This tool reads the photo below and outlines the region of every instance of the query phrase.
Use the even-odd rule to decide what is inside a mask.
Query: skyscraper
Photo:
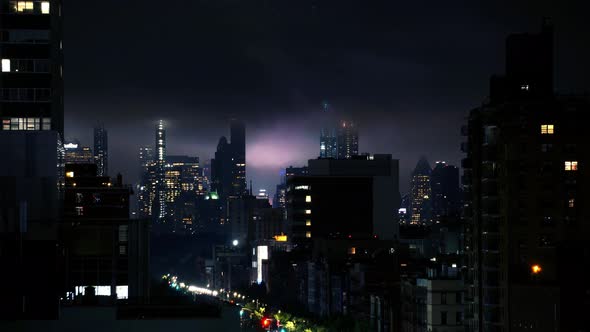
[[[338,147],[338,159],[348,159],[359,154],[359,149],[358,145],[359,141],[358,130],[355,123],[351,121],[341,121],[338,131],[337,143]]]
[[[505,76],[493,78],[491,82],[491,97],[486,103],[470,112],[467,125],[461,129],[467,140],[461,149],[467,154],[462,163],[464,174],[466,233],[465,246],[468,257],[468,305],[467,326],[470,331],[510,331],[523,330],[525,326],[535,331],[575,331],[587,329],[590,298],[587,278],[590,265],[587,242],[590,235],[587,187],[590,177],[586,163],[590,158],[590,133],[581,119],[590,112],[590,103],[587,96],[559,96],[552,92],[552,76],[553,36],[551,24],[544,23],[541,33],[512,35],[507,38]]]
[[[166,130],[163,120],[160,120],[156,126],[155,147],[155,187],[154,185],[155,192],[155,196],[153,204],[152,212],[157,221],[165,222],[166,211],[165,176],[166,150]]]
[[[95,163],[97,166],[97,176],[108,176],[108,133],[103,124],[99,124],[94,129],[94,155]]]
[[[430,180],[431,172],[431,168],[427,160],[423,156],[418,162],[414,170],[411,175],[410,196],[411,219],[411,224],[422,224],[430,222],[431,214],[430,198],[431,194],[431,185]]]
[[[435,222],[438,222],[450,219],[457,221],[460,213],[461,201],[459,183],[459,170],[458,168],[443,161],[437,161],[434,168],[431,173],[431,191],[432,213],[432,217]]]
[[[246,179],[246,151],[245,126],[243,122],[233,118],[230,122],[230,136],[231,142],[228,142],[224,135],[220,139],[215,154],[215,158],[211,160],[211,190],[218,194],[223,217],[222,224],[227,216],[226,206],[229,196],[239,196],[247,194]]]
[[[140,177],[139,184],[137,188],[137,192],[138,214],[140,218],[146,218],[152,216],[153,201],[155,197],[155,160],[153,147],[149,146],[145,146],[139,148],[139,161],[140,167],[139,171]]]
[[[233,118],[230,122],[230,133],[232,157],[232,177],[233,175],[232,184],[232,195],[241,195],[247,193],[246,186],[246,149],[245,126],[243,122]]]
[[[334,158],[334,159],[338,158],[338,139],[336,134],[336,130],[333,128],[322,128],[320,138],[320,158]]]

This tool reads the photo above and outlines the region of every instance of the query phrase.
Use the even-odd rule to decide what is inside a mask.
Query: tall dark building
[[[137,188],[137,192],[138,216],[141,218],[147,218],[152,216],[153,201],[155,196],[155,160],[153,147],[149,146],[140,147],[139,154],[139,162],[140,166],[139,173],[140,179]]]
[[[241,195],[247,193],[246,176],[246,147],[245,126],[243,122],[233,118],[230,123],[230,138],[231,140],[230,145],[232,153],[232,195]]]
[[[219,197],[220,205],[223,210],[221,224],[227,216],[227,201],[230,196],[239,196],[247,194],[246,177],[246,163],[245,124],[239,120],[232,119],[230,123],[230,135],[231,143],[224,136],[220,138],[215,154],[215,158],[211,160],[211,190],[217,193]]]
[[[590,290],[587,280],[590,267],[590,254],[587,243],[590,233],[590,197],[588,193],[590,174],[586,166],[590,160],[590,136],[583,120],[590,111],[590,102],[587,96],[557,96],[552,91],[552,26],[545,23],[540,34],[513,34],[507,39],[506,56],[506,76],[491,80],[491,97],[488,102],[470,112],[467,125],[461,131],[468,138],[462,149],[468,155],[462,162],[464,173],[466,236],[465,248],[468,255],[468,304],[466,322],[470,331],[521,331],[525,329],[537,331],[580,331],[588,328],[590,307]]]
[[[418,162],[411,176],[410,192],[411,224],[425,224],[431,222],[431,183],[430,179],[431,173],[431,168],[427,160],[423,156]]]
[[[63,139],[63,86],[62,27],[61,0],[35,1],[21,1],[1,0],[0,5],[0,59],[1,63],[0,82],[0,117],[2,121],[2,130],[55,130],[60,134],[58,138]]]
[[[439,222],[451,219],[457,221],[460,214],[461,202],[459,182],[459,170],[458,168],[443,161],[437,161],[431,173],[430,179],[431,185],[431,195],[432,217],[435,222]]]
[[[358,129],[355,123],[351,121],[342,121],[338,129],[337,146],[338,144],[338,159],[349,159],[355,156],[359,155],[359,142]]]
[[[334,159],[338,158],[338,137],[336,134],[336,128],[322,128],[320,138],[320,153],[319,157],[322,158],[334,158]]]
[[[97,166],[97,176],[108,176],[108,133],[102,124],[94,127],[94,159]]]

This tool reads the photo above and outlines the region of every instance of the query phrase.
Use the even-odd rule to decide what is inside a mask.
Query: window
[[[311,232],[307,231],[309,232],[306,232],[306,236],[305,234],[306,238],[311,238]]]
[[[575,198],[570,198],[568,201],[568,207],[570,208],[574,208],[575,206]]]
[[[576,161],[565,161],[564,166],[565,171],[577,171],[578,169],[578,162]]]
[[[462,323],[463,319],[463,313],[461,312],[456,312],[456,325],[460,325]]]
[[[18,12],[33,11],[34,7],[34,3],[31,1],[19,1],[15,3],[14,9]]]
[[[552,124],[545,124],[541,125],[541,134],[554,134],[554,125]]]
[[[456,292],[456,301],[455,299],[456,303],[455,301],[456,304],[461,304],[462,302],[462,293],[460,292]]]
[[[441,325],[447,325],[447,312],[445,311],[441,311]]]
[[[443,292],[441,294],[441,304],[447,304],[446,294],[447,293]]]
[[[126,250],[126,246],[124,245],[120,245],[119,248],[119,254],[122,255],[126,255],[127,251]]]
[[[66,177],[70,178],[74,177],[74,173],[73,171],[69,171],[67,172],[66,173]]]
[[[10,72],[11,70],[11,60],[9,59],[2,59],[1,62],[1,71],[4,72]]]
[[[524,91],[529,91],[529,85],[527,84],[522,84],[521,86],[521,90]]]
[[[311,210],[310,209],[306,209],[305,212],[305,214],[309,215],[310,213],[311,215]]]
[[[311,196],[309,195],[307,195],[305,199],[305,201],[309,203],[310,201],[311,203]]]
[[[348,250],[348,254],[352,255],[356,254],[356,248],[354,247],[350,247]]]
[[[311,220],[307,219],[309,220],[306,220],[306,226],[311,226]]]
[[[83,216],[84,212],[84,211],[83,207],[79,206],[77,207],[75,207],[77,217],[78,216]]]
[[[50,3],[46,1],[42,2],[41,3],[41,13],[44,14],[49,14],[50,12]]]
[[[553,145],[551,144],[542,144],[541,148],[542,152],[548,152],[552,150]]]

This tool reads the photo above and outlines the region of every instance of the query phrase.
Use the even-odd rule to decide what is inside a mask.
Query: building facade
[[[410,223],[415,225],[430,224],[431,220],[431,168],[428,162],[425,158],[421,158],[418,162],[414,170],[411,175],[410,194]]]
[[[590,266],[590,255],[585,244],[590,233],[588,184],[590,180],[588,168],[590,137],[581,120],[590,110],[588,96],[558,96],[552,92],[553,33],[551,24],[545,22],[540,33],[510,35],[506,43],[506,76],[492,78],[489,101],[470,112],[467,125],[461,129],[467,140],[463,147],[466,157],[462,162],[465,195],[466,239],[465,247],[468,255],[468,309],[466,324],[470,331],[571,331],[587,329],[589,306],[588,285],[585,280]]]

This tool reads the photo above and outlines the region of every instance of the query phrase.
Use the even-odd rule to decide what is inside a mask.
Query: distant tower
[[[448,220],[458,220],[461,204],[460,190],[459,183],[459,170],[458,168],[443,161],[437,161],[434,168],[431,173],[431,190],[432,216],[434,220],[438,222]]]
[[[338,158],[338,150],[336,130],[333,127],[332,129],[328,128],[322,128],[320,138],[320,158],[334,158],[334,159]]]
[[[358,141],[359,139],[358,134],[358,130],[355,123],[351,121],[342,121],[338,129],[338,136],[337,140],[338,148],[338,159],[348,159],[359,154]]]
[[[97,166],[97,176],[108,176],[108,135],[107,131],[101,123],[94,128],[94,159]]]
[[[430,218],[430,208],[431,184],[430,180],[431,172],[431,168],[427,160],[423,156],[418,162],[416,167],[412,173],[411,178],[410,206],[411,210],[411,224],[422,224],[428,222]]]
[[[164,121],[160,119],[156,127],[156,134],[155,149],[156,155],[155,164],[156,168],[155,185],[155,198],[154,203],[157,207],[155,210],[156,214],[155,216],[159,221],[163,221],[166,215],[165,198],[165,175],[164,168],[166,160],[166,133]]]
[[[152,210],[155,193],[155,174],[154,151],[152,146],[144,146],[139,149],[140,179],[140,181],[137,190],[137,195],[139,218],[152,217]]]
[[[233,118],[230,123],[230,148],[232,152],[232,184],[231,195],[242,195],[247,192],[246,179],[246,148],[245,125],[242,121]]]

